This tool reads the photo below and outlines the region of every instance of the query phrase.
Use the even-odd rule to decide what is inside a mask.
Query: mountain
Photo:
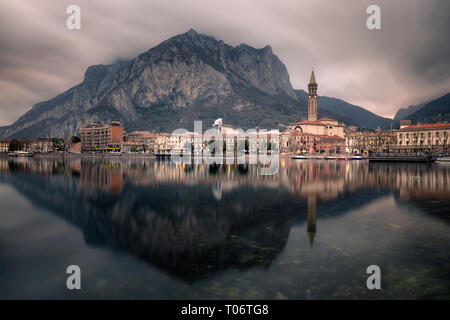
[[[10,126],[0,128],[0,138],[9,137],[25,138],[40,137],[64,137],[79,133],[80,128],[94,121],[107,122],[114,119],[122,122],[126,130],[153,130],[169,132],[177,128],[192,129],[194,120],[203,120],[203,128],[209,127],[216,118],[223,117],[226,123],[245,129],[258,126],[263,129],[280,128],[307,116],[307,103],[303,94],[293,89],[285,66],[273,52],[270,46],[257,49],[244,44],[234,47],[207,35],[199,34],[193,29],[186,33],[174,36],[133,59],[118,61],[110,65],[95,65],[87,68],[83,82],[52,99],[37,104]],[[374,128],[384,124],[386,120],[360,108],[337,99],[321,97],[319,101],[319,115],[336,118],[347,123]]]
[[[396,113],[393,120],[396,121],[408,119],[409,116],[423,107],[426,103],[420,103],[422,104],[415,105],[411,105],[408,107],[404,108],[400,108]]]
[[[408,116],[407,119],[415,123],[419,122],[423,123],[450,122],[450,92],[440,97],[427,103],[421,108]]]
[[[323,96],[318,96],[317,102],[318,104],[318,113],[319,117],[324,117],[333,112],[335,119],[351,125],[355,125],[361,128],[369,128],[373,129],[379,126],[384,129],[389,129],[391,125],[392,121],[391,119],[382,117],[375,114],[359,106],[353,105],[340,99]],[[303,90],[296,90],[297,98],[300,102],[307,104],[308,94]]]

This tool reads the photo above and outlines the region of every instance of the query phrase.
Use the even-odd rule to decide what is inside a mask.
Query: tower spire
[[[310,82],[308,83],[312,84],[316,84],[315,74],[314,73],[314,68],[312,68],[312,74],[311,72]]]
[[[308,120],[311,121],[316,121],[317,119],[317,93],[318,85],[315,78],[314,69],[312,69],[312,71],[309,84],[308,85]]]

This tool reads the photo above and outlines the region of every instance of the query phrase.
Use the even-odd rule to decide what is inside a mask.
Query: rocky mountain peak
[[[176,128],[192,129],[194,120],[203,120],[206,126],[220,116],[226,118],[227,123],[244,128],[259,127],[274,128],[299,118],[306,113],[306,105],[303,100],[299,100],[291,85],[286,67],[268,45],[260,49],[244,44],[234,47],[212,37],[191,29],[165,41],[130,60],[121,60],[109,65],[95,65],[87,68],[83,82],[50,100],[38,103],[12,125],[0,129],[0,138],[11,137],[24,138],[47,137],[66,137],[80,132],[80,128],[94,121],[107,122],[113,119],[119,119],[127,130],[156,130],[169,132]]]

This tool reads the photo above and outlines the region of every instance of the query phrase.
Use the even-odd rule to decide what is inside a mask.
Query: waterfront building
[[[31,152],[38,153],[44,153],[49,152],[53,150],[53,144],[52,139],[48,138],[38,138],[40,139],[28,140],[17,140],[19,149],[21,151]],[[11,142],[14,139],[6,139],[0,141],[0,152],[8,152],[10,147]]]
[[[170,151],[170,140],[171,134],[165,133],[160,133],[155,135],[155,141],[154,148],[154,152],[158,154],[165,153],[169,153]]]
[[[425,152],[438,153],[448,153],[448,148],[450,132],[450,123],[419,124],[413,125],[409,123],[403,123],[400,128],[400,129],[395,132],[397,144],[397,150],[402,153]]]
[[[102,125],[98,122],[93,123],[91,126],[87,127],[81,129],[81,138],[82,152],[120,152],[120,147],[124,139],[124,130],[119,121],[111,121],[110,125]]]
[[[121,143],[121,147],[120,149],[122,153],[128,153],[143,152],[144,150],[144,146],[142,143],[133,141],[124,141]]]
[[[123,144],[127,148],[135,149],[137,151],[141,151],[147,153],[153,153],[155,148],[155,145],[156,135],[151,133],[148,131],[135,131],[126,135],[126,141],[127,143]],[[129,142],[133,142],[131,144],[127,144]]]
[[[41,138],[34,140],[30,140],[28,146],[29,144],[29,150],[26,150],[31,152],[46,153],[52,151],[53,151],[53,142],[51,138]]]
[[[152,134],[148,131],[133,131],[133,132],[126,134],[126,141],[132,142],[136,142],[143,143],[144,141],[144,137]]]
[[[0,140],[0,152],[8,152],[9,150],[10,142],[13,140],[11,139],[3,139],[5,140]]]
[[[394,132],[390,131],[371,131],[367,132],[352,132],[346,135],[345,140],[345,148],[347,153],[352,154],[360,154],[366,156],[372,153],[386,153],[394,151],[396,147],[396,136]]]
[[[81,142],[77,142],[77,143],[72,144],[69,149],[69,153],[81,153],[82,149]]]
[[[281,152],[292,152],[298,154],[315,154],[313,153],[337,154],[345,152],[345,139],[339,136],[317,135],[316,134],[304,133],[298,130],[293,131],[289,129],[280,134]]]

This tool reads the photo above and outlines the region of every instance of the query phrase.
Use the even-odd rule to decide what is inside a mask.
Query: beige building
[[[126,137],[127,143],[123,144],[125,146],[133,146],[128,150],[134,150],[143,152],[148,153],[153,153],[155,148],[156,135],[151,133],[148,131],[135,131],[130,133]]]
[[[0,152],[8,152],[9,150],[9,146],[12,139],[6,139],[4,140],[0,140]]]
[[[45,153],[49,152],[53,150],[53,143],[51,138],[38,138],[40,139],[32,140],[30,142],[30,150],[28,151],[34,152]]]
[[[398,130],[396,132],[397,147],[400,152],[448,152],[448,146],[450,142],[449,138],[450,134],[450,123],[436,123],[434,124],[423,124],[409,125],[405,124]]]
[[[167,133],[160,133],[155,135],[155,139],[154,150],[155,153],[169,153],[170,151],[170,146],[171,142],[170,139],[171,135]]]
[[[394,132],[390,131],[377,131],[373,132],[352,132],[346,135],[345,142],[346,152],[350,154],[355,154],[368,155],[373,152],[374,153],[385,153],[393,151],[396,147],[396,136]]]
[[[337,136],[342,138],[345,136],[344,129],[344,125],[336,120],[328,118],[324,118],[314,121],[303,121],[293,124],[291,128],[293,131],[298,130],[303,133],[307,134],[311,134],[325,136]]]

